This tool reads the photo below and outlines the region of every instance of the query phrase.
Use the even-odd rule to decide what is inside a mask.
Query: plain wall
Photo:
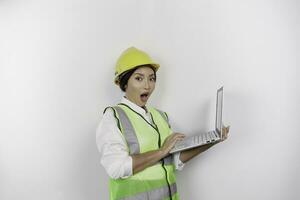
[[[0,120],[0,200],[91,200],[108,199],[108,177],[100,164],[100,156],[95,143],[95,132],[105,106],[117,104],[123,95],[113,83],[114,65],[121,52],[131,46],[146,50],[160,65],[156,90],[148,103],[167,112],[171,118],[173,130],[190,135],[210,130],[214,127],[216,89],[224,84],[224,123],[231,126],[229,140],[217,145],[187,163],[183,171],[178,172],[178,188],[182,200],[226,200],[236,199],[251,200],[295,200],[300,198],[299,186],[300,182],[300,136],[298,127],[300,91],[299,71],[300,8],[299,1],[293,0],[260,1],[216,0],[155,0],[151,1],[131,0],[55,0],[41,1],[1,0],[0,5]]]

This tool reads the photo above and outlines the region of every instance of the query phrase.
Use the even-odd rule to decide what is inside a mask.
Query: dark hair
[[[148,66],[146,67],[150,67],[154,72],[155,79],[156,77],[156,73],[155,68],[151,65],[140,65],[121,74],[119,80],[120,80],[119,85],[121,90],[124,92],[126,91],[126,86],[128,82],[128,81],[131,76],[138,68]]]

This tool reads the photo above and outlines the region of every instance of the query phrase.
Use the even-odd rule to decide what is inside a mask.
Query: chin
[[[142,107],[146,105],[146,103],[141,103],[140,106]]]

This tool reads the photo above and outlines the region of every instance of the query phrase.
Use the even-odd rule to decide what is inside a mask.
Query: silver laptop
[[[182,141],[178,141],[170,152],[170,153],[174,153],[182,151],[207,144],[216,142],[222,139],[222,117],[223,97],[223,87],[222,87],[217,90],[216,110],[215,129],[215,130],[204,133],[198,134],[200,135],[189,136],[185,137]]]

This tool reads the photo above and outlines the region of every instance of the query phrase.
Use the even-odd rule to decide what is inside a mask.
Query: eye
[[[150,78],[150,81],[156,82],[156,78],[155,77],[151,77],[153,78]]]
[[[142,80],[142,78],[138,76],[134,78],[137,80],[140,81]]]

